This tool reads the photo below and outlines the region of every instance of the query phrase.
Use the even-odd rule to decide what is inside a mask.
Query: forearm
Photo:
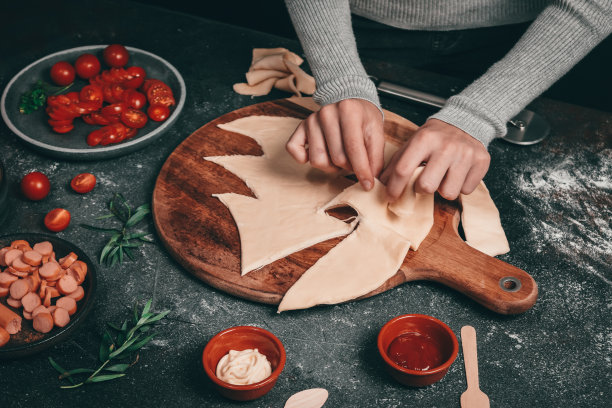
[[[317,89],[314,95],[315,101],[321,105],[325,105],[349,98],[365,99],[375,104],[380,110],[380,105],[375,86],[368,77],[358,56],[354,35],[352,30],[349,4],[348,0],[286,0],[286,4],[293,23],[317,83]]]
[[[432,117],[451,124],[463,130],[482,142],[486,147],[492,139],[505,135],[507,121],[559,79],[612,31],[612,0],[587,0],[573,1],[568,0],[554,2],[539,15],[519,41],[505,57],[491,67],[488,71],[459,94],[450,98],[444,108]]]

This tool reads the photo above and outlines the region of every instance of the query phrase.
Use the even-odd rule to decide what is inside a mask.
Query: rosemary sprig
[[[29,91],[21,95],[18,109],[21,114],[29,114],[44,106],[48,95],[58,95],[65,91],[73,85],[73,83],[63,87],[59,87],[53,86],[43,81],[38,80]]]
[[[140,314],[139,315],[137,305],[134,306],[134,314],[131,320],[131,326],[128,318],[119,326],[107,323],[109,329],[105,329],[100,346],[99,354],[100,366],[95,369],[81,368],[70,370],[66,370],[50,357],[48,359],[52,367],[59,371],[59,380],[67,380],[72,384],[59,386],[65,389],[76,388],[88,384],[112,380],[125,376],[125,371],[138,362],[138,354],[133,357],[134,353],[148,343],[157,333],[146,335],[153,325],[168,314],[169,309],[157,314],[150,312],[152,299],[148,300]],[[79,382],[74,377],[88,375],[85,379]]]
[[[154,242],[146,237],[149,233],[139,232],[131,232],[134,226],[141,222],[145,217],[151,213],[149,204],[144,204],[134,209],[132,209],[125,198],[119,193],[115,193],[114,197],[110,200],[109,205],[110,214],[95,218],[98,220],[110,218],[115,218],[123,224],[120,228],[109,228],[80,224],[83,227],[91,230],[100,232],[111,233],[111,237],[102,250],[100,255],[99,262],[111,267],[118,263],[122,263],[125,255],[133,260],[132,249],[140,246],[144,243],[150,243]]]

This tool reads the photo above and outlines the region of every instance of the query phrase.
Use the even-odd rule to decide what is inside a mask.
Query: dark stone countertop
[[[498,316],[462,295],[437,283],[413,282],[363,301],[276,315],[276,308],[235,298],[199,282],[173,261],[159,243],[139,249],[136,260],[112,268],[100,267],[99,286],[95,307],[84,324],[65,342],[36,355],[14,361],[0,361],[0,407],[219,406],[281,407],[289,396],[306,388],[323,387],[331,392],[326,407],[458,407],[460,394],[466,389],[462,352],[443,381],[422,389],[405,388],[395,383],[385,372],[375,344],[377,332],[388,319],[403,313],[424,313],[446,322],[458,336],[462,325],[472,324],[478,332],[481,388],[489,395],[492,407],[609,407],[612,378],[612,333],[610,319],[612,276],[612,229],[610,225],[612,201],[612,114],[541,99],[531,106],[549,120],[553,129],[549,138],[534,147],[518,147],[498,140],[491,144],[492,166],[485,179],[499,210],[512,250],[501,259],[528,271],[539,284],[539,298],[532,310],[518,316]],[[94,2],[16,2],[4,6],[5,20],[0,26],[1,88],[28,63],[59,50],[90,44],[121,43],[156,53],[174,64],[186,80],[188,93],[185,109],[171,129],[150,146],[124,157],[98,162],[58,161],[31,151],[14,136],[4,124],[0,125],[0,152],[10,180],[9,199],[13,214],[0,228],[0,232],[45,232],[41,219],[51,208],[64,207],[72,212],[72,226],[57,235],[76,244],[95,259],[105,239],[77,226],[105,213],[105,205],[115,191],[122,192],[134,206],[150,201],[155,179],[167,156],[192,132],[214,118],[245,105],[287,96],[279,92],[256,99],[235,94],[230,85],[242,80],[250,62],[252,48],[284,46],[299,52],[297,42],[139,4],[105,0]],[[287,348],[287,364],[275,388],[263,398],[249,403],[234,403],[219,396],[201,369],[200,355],[208,339],[221,330],[234,325],[257,325],[275,332]],[[46,360],[50,356],[67,368],[95,367],[100,336],[106,322],[122,322],[137,300],[142,305],[147,298],[154,298],[154,310],[171,309],[170,315],[157,326],[159,334],[140,354],[140,361],[121,379],[71,390],[60,390],[56,372]],[[459,80],[377,64],[367,65],[372,74],[446,96],[463,86]],[[26,201],[18,191],[20,177],[36,169],[45,172],[52,181],[52,193],[41,202]],[[100,182],[92,193],[81,196],[69,190],[68,181],[80,172],[93,172]],[[385,107],[421,124],[431,110],[383,98]]]

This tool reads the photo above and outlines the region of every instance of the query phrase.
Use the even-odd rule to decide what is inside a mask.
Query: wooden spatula
[[[462,408],[490,408],[489,397],[479,389],[477,350],[476,334],[475,329],[471,326],[464,326],[461,330],[461,337],[467,383],[467,390],[462,394],[460,399]]]
[[[328,397],[328,390],[321,388],[314,388],[305,390],[304,390],[293,395],[285,402],[284,408],[318,408],[322,407],[325,403]]]

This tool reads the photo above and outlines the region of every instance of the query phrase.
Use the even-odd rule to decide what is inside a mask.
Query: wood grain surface
[[[233,111],[210,122],[194,132],[177,147],[164,164],[157,179],[153,195],[153,217],[159,236],[172,257],[194,276],[214,287],[231,294],[254,301],[278,305],[285,293],[309,267],[345,237],[331,239],[300,251],[244,276],[240,276],[240,243],[238,230],[229,211],[213,194],[232,192],[254,197],[242,180],[219,165],[204,160],[203,157],[221,155],[262,155],[261,148],[254,140],[246,136],[220,129],[217,125],[252,115],[287,116],[301,118],[307,117],[315,107],[310,101],[291,98],[252,105]],[[467,245],[458,234],[459,208],[457,201],[450,202],[436,195],[434,226],[418,251],[409,251],[400,270],[382,286],[361,298],[369,297],[388,290],[407,281],[422,280],[435,281],[456,289],[493,311],[504,314],[522,313],[532,307],[537,297],[537,285],[530,275],[524,271],[480,252]],[[389,141],[400,142],[418,128],[413,123],[390,112],[385,112],[385,134]]]

